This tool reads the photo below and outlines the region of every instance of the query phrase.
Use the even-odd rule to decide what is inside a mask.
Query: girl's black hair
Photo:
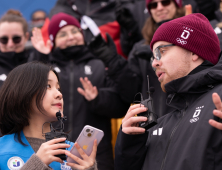
[[[33,98],[36,97],[36,105],[39,110],[44,114],[44,109],[42,105],[43,98],[46,92],[49,72],[52,71],[55,73],[59,81],[58,75],[51,66],[44,64],[40,62],[30,62],[21,65],[13,69],[8,75],[6,80],[3,84],[0,90],[0,128],[2,135],[17,133],[18,135],[18,140],[21,144],[25,145],[21,140],[20,132],[22,131],[24,127],[29,125],[30,114],[32,107]]]

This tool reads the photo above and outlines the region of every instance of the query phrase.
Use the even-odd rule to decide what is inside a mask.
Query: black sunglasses
[[[22,37],[20,36],[13,36],[12,40],[14,44],[17,44],[21,42]],[[1,43],[6,45],[8,43],[9,37],[5,36],[1,37],[0,36],[0,41]]]
[[[148,8],[149,10],[154,9],[156,9],[158,5],[159,2],[163,5],[161,6],[166,6],[170,5],[171,1],[172,0],[163,0],[163,1],[153,2],[148,4]]]

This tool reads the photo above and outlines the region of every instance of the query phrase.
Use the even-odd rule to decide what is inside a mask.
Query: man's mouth
[[[166,72],[157,72],[156,74],[158,78],[159,81],[162,79],[165,73]]]

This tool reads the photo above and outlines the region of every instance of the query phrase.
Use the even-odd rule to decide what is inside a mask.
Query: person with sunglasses
[[[150,109],[139,104],[130,107],[122,122],[117,139],[115,150],[115,170],[129,170],[133,169],[142,170],[148,169],[157,170],[195,170],[200,169],[204,170],[221,169],[222,165],[221,158],[222,152],[221,148],[222,144],[222,138],[221,131],[209,125],[208,121],[214,126],[216,122],[212,120],[220,121],[219,116],[221,109],[222,83],[221,85],[222,65],[221,53],[219,40],[215,32],[207,18],[200,13],[196,13],[181,17],[162,24],[155,32],[149,47],[153,50],[152,65],[159,82],[162,89],[167,95],[166,104],[173,108],[173,111],[158,119],[156,125],[147,129],[140,127],[139,122],[147,121],[147,117],[137,115]]]
[[[10,71],[17,66],[21,64],[25,63],[29,61],[30,56],[34,55],[43,55],[44,59],[44,55],[39,53],[35,53],[34,51],[30,49],[26,49],[26,43],[29,37],[28,29],[28,25],[25,19],[19,11],[15,10],[8,10],[0,19],[0,87],[1,87],[7,76]],[[41,58],[40,56],[38,57]]]

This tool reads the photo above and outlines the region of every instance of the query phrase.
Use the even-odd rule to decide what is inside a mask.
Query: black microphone
[[[57,113],[56,111],[56,116],[59,122],[61,119],[61,114],[60,109]]]
[[[64,138],[68,139],[68,134],[64,133],[64,125],[63,121],[66,120],[67,120],[65,116],[63,117],[61,117],[62,115],[60,111],[60,109],[57,113],[56,111],[56,116],[58,120],[60,123],[60,128],[53,128],[52,124],[50,122],[50,127],[51,131],[46,133],[43,133],[46,139],[46,141],[53,140],[51,139],[66,137]],[[61,154],[59,155],[54,155],[56,156],[63,160],[66,160],[66,156],[65,154]],[[59,143],[63,143],[65,142],[61,142]],[[61,148],[64,149],[66,148]],[[47,121],[46,123],[48,123]]]

